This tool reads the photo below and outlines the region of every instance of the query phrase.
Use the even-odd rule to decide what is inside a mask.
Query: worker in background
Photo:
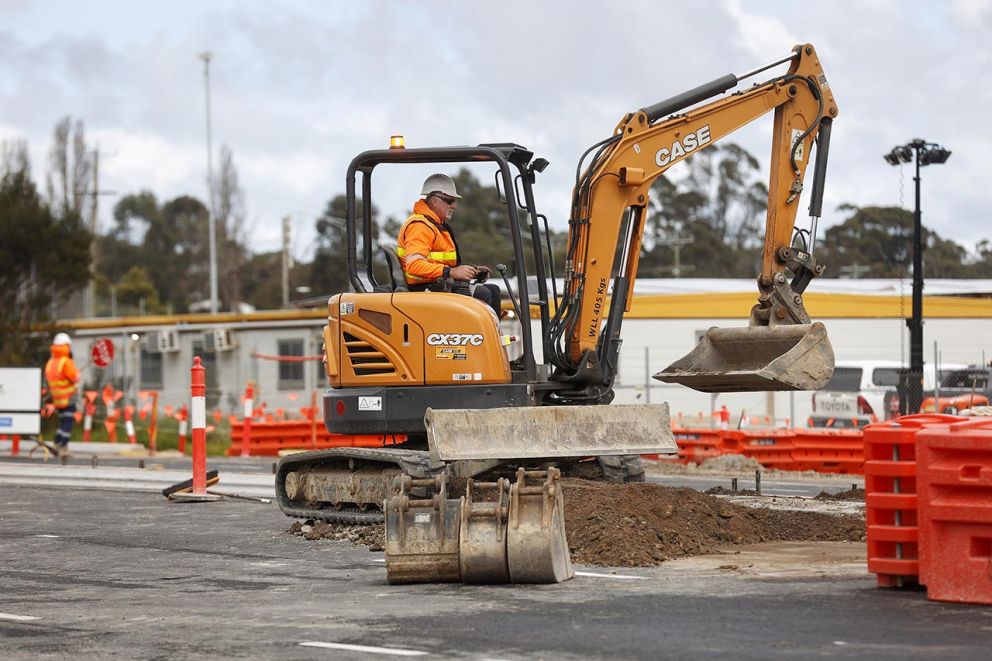
[[[73,360],[71,352],[71,340],[65,332],[59,332],[53,339],[51,347],[51,356],[45,365],[45,374],[49,394],[58,414],[59,426],[55,436],[55,446],[61,452],[66,452],[75,419],[75,395],[79,376],[79,372]]]
[[[449,223],[456,210],[459,198],[453,180],[445,174],[433,174],[425,180],[421,193],[423,197],[415,203],[412,213],[401,228],[397,242],[397,251],[408,287],[412,291],[450,291],[467,294],[491,306],[496,315],[500,315],[500,288],[493,284],[483,284],[490,274],[489,267],[462,264],[454,232]],[[476,284],[470,285],[470,280],[476,280]]]

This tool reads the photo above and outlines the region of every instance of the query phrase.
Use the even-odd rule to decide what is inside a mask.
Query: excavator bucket
[[[530,471],[520,468],[517,472],[517,478],[510,490],[510,503],[506,542],[506,551],[510,582],[515,583],[557,583],[575,577],[565,533],[562,492],[559,481],[561,472],[554,468],[544,471]]]
[[[392,495],[385,500],[385,556],[388,582],[392,584],[458,582],[460,578],[459,549],[460,499],[447,499],[447,473],[443,472],[434,478],[416,479],[404,474],[396,478]],[[414,490],[426,490],[427,496],[423,498],[412,498]]]
[[[462,581],[466,583],[496,584],[509,582],[506,539],[509,510],[509,482],[503,478],[494,483],[474,482],[470,477],[467,481],[466,494],[462,503],[460,533],[460,555],[459,559]]]
[[[824,386],[833,374],[834,355],[823,323],[816,322],[811,324],[748,327],[742,328],[710,328],[703,339],[691,352],[653,376],[657,380],[685,385],[699,391],[712,393],[793,390],[814,390]]]
[[[679,452],[671,432],[668,404],[644,405],[532,406],[485,409],[426,409],[425,424],[432,461],[546,459],[558,457],[584,457],[608,455],[674,454]]]

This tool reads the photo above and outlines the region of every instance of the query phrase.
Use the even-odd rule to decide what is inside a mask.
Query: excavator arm
[[[554,316],[545,348],[560,381],[571,383],[593,400],[612,386],[619,349],[619,328],[623,312],[629,310],[651,184],[673,165],[714,144],[754,120],[774,110],[774,121],[762,270],[758,277],[759,299],[751,313],[751,327],[810,325],[810,320],[803,307],[802,293],[811,278],[823,272],[811,254],[816,219],[820,215],[830,124],[839,111],[812,45],[797,45],[791,55],[741,76],[729,75],[623,117],[611,137],[593,146],[583,157],[593,154],[589,166],[578,175],[573,195],[565,269],[565,294]],[[792,247],[798,202],[814,142],[818,141],[816,173],[810,210],[815,225],[807,245]],[[689,110],[683,109],[734,88],[741,80],[789,61],[788,73]],[[720,390],[779,389],[760,379],[751,387],[737,387],[721,378]],[[785,278],[786,267],[794,274],[791,283]],[[832,352],[826,378],[832,372]]]

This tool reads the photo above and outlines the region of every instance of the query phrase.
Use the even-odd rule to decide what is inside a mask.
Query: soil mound
[[[573,560],[579,564],[607,566],[652,566],[669,559],[712,552],[723,546],[775,541],[859,541],[865,534],[864,521],[858,517],[829,515],[815,512],[762,510],[736,505],[715,497],[686,488],[672,488],[646,483],[615,485],[567,479],[564,483],[566,529]]]
[[[822,490],[815,498],[817,500],[840,501],[864,501],[866,496],[864,488],[854,488],[835,493],[830,493]]]
[[[566,530],[573,561],[579,564],[605,566],[653,566],[670,559],[713,552],[721,547],[772,541],[860,541],[865,535],[864,521],[860,517],[813,512],[756,509],[743,506],[687,488],[673,488],[647,483],[618,485],[567,478],[563,483]],[[307,539],[333,539],[366,546],[374,552],[384,548],[384,529],[382,525],[350,525],[308,521],[294,523],[289,532]]]
[[[765,469],[757,460],[737,454],[724,454],[706,459],[699,467],[706,470],[735,472],[739,471],[752,472]]]
[[[308,540],[329,539],[348,542],[357,545],[363,545],[368,547],[370,551],[383,551],[385,546],[385,531],[383,525],[346,524],[308,520],[302,523],[298,521],[293,523],[289,530],[290,533],[304,538]]]

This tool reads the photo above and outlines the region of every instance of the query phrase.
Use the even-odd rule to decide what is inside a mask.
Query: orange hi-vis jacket
[[[69,405],[71,399],[76,389],[76,384],[79,379],[79,373],[70,355],[70,348],[65,345],[51,345],[51,356],[45,367],[45,376],[53,403],[56,408],[64,408]]]
[[[453,231],[447,223],[441,222],[424,200],[418,200],[414,206],[413,213],[409,216],[400,230],[397,242],[397,252],[407,284],[413,285],[431,282],[443,277],[444,267],[454,267],[461,263]]]

